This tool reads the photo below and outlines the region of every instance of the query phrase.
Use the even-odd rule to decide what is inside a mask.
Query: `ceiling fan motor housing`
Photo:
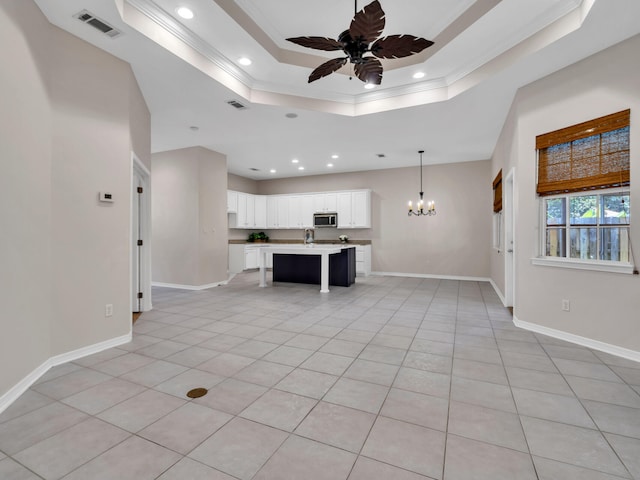
[[[329,60],[322,64],[313,71],[309,77],[308,82],[312,82],[328,75],[340,69],[348,61],[355,65],[354,73],[363,82],[376,85],[382,84],[383,67],[379,59],[389,59],[406,57],[418,53],[432,45],[432,41],[410,35],[395,35],[379,38],[385,26],[385,14],[380,4],[379,0],[375,0],[358,12],[356,0],[356,12],[349,28],[341,33],[337,40],[326,37],[318,37],[314,36],[286,38],[291,42],[304,47],[327,51],[336,51],[341,50],[348,56]],[[372,55],[364,57],[369,51]]]
[[[345,30],[338,38],[338,41],[344,45],[343,49],[348,56],[351,63],[356,64],[363,63],[363,55],[369,51],[368,44],[359,39],[354,40],[351,36],[349,30]]]

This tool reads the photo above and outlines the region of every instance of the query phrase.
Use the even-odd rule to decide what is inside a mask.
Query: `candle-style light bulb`
[[[409,201],[408,203],[408,207],[409,211],[412,211],[412,201]]]

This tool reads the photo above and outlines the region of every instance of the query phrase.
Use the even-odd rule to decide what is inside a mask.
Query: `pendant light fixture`
[[[420,186],[419,199],[417,203],[415,210],[411,201],[408,202],[408,215],[423,216],[431,216],[436,215],[435,205],[435,201],[429,201],[425,209],[423,197],[424,192],[423,191],[422,174],[423,166],[423,162],[422,157],[425,150],[419,150],[420,160]]]

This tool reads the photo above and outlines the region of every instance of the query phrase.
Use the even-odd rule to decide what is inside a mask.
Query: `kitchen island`
[[[329,245],[309,244],[307,245],[270,245],[259,248],[260,287],[266,287],[266,263],[267,255],[273,254],[273,281],[320,284],[320,292],[324,293],[329,292],[330,283],[342,286],[348,286],[352,284],[355,278],[355,247],[347,245]]]

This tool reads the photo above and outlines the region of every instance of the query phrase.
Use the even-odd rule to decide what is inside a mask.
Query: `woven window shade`
[[[493,181],[493,211],[496,213],[502,211],[502,170],[500,170],[497,175]]]
[[[629,185],[630,181],[629,140],[630,109],[536,137],[536,147],[538,151],[538,176],[537,193],[542,196],[560,193]]]

